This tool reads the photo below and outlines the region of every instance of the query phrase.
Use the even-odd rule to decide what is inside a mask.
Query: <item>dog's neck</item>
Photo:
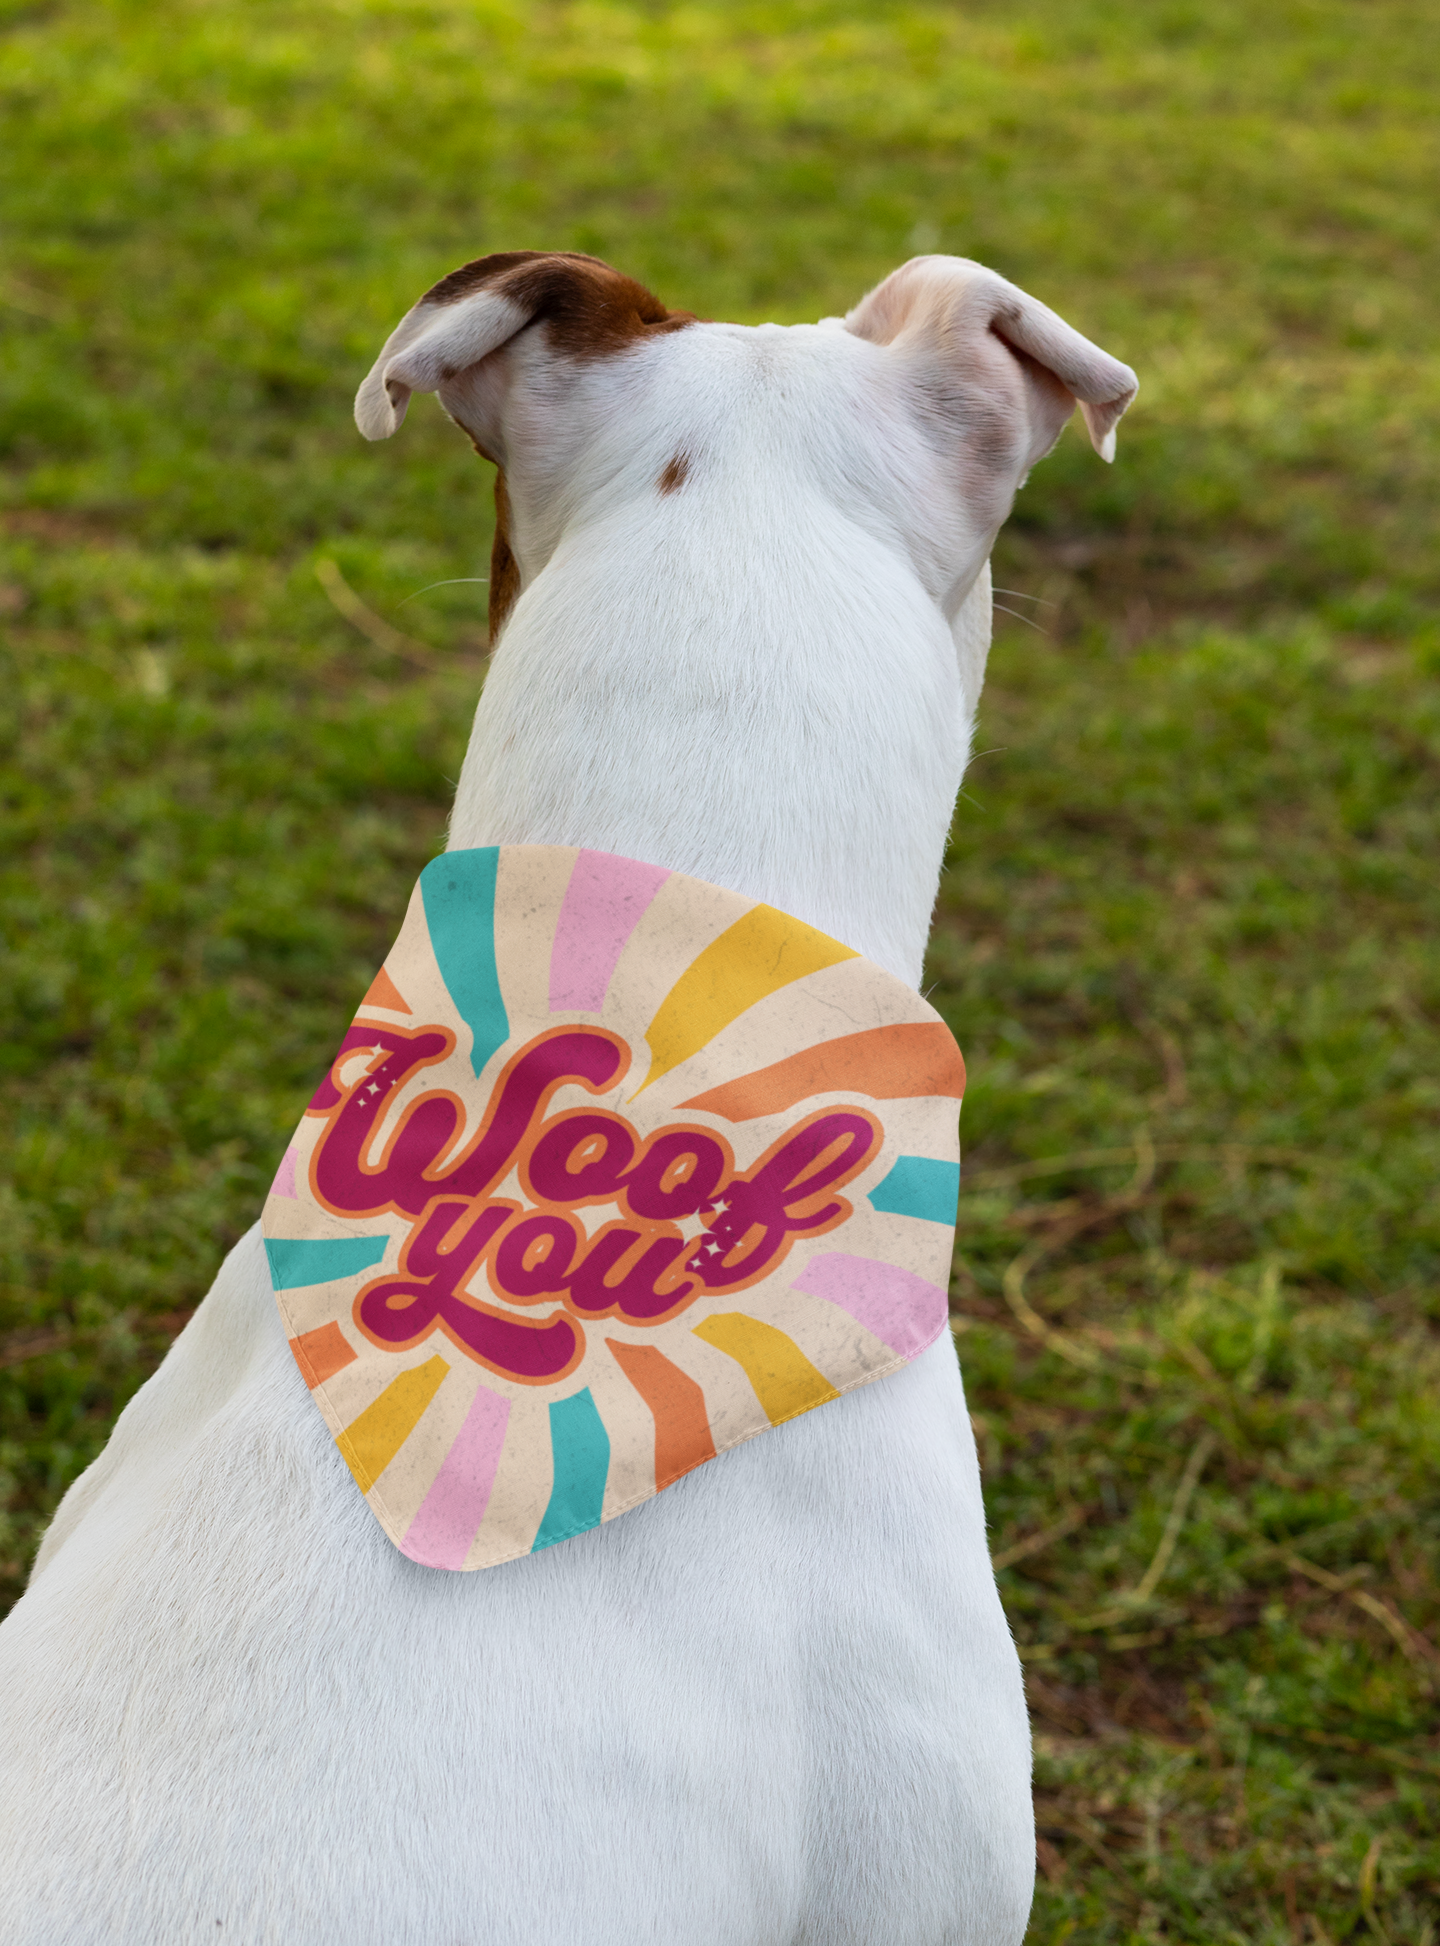
[[[860,527],[837,521],[833,507],[788,510],[789,560],[777,561],[774,537],[738,532],[733,510],[690,498],[682,521],[657,500],[651,519],[598,521],[563,542],[516,606],[495,655],[459,780],[449,845],[540,843],[588,846],[683,872],[790,911],[917,987],[947,833],[966,757],[991,629],[988,568],[949,623],[902,558]],[[631,570],[617,590],[616,559]]]

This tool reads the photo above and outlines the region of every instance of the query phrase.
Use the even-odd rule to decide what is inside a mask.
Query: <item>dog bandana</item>
[[[423,871],[401,930],[284,1156],[262,1218],[272,1282],[296,1362],[372,1511],[403,1554],[430,1567],[473,1570],[547,1547],[622,1513],[726,1449],[912,1361],[944,1328],[958,1182],[958,1108],[965,1068],[948,1028],[910,988],[836,941],[773,908],[679,874],[597,852],[528,845],[446,853]]]

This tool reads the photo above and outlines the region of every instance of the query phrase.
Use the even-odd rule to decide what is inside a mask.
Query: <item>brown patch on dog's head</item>
[[[685,482],[689,475],[690,461],[689,456],[683,452],[678,452],[669,461],[658,478],[657,484],[659,492],[664,495],[668,495],[678,490]]]
[[[357,393],[354,417],[366,439],[387,439],[402,423],[412,393],[439,391],[447,408],[483,444],[483,428],[455,411],[445,390],[537,323],[545,325],[550,348],[580,364],[628,351],[652,338],[673,333],[697,321],[691,312],[671,311],[641,285],[597,259],[575,253],[506,252],[475,260],[440,279],[400,321]]]
[[[506,446],[503,406],[514,371],[538,363],[534,356],[512,365],[504,354],[534,326],[544,325],[544,335],[528,343],[542,365],[547,353],[577,366],[626,352],[698,322],[692,313],[670,310],[645,287],[596,258],[578,253],[519,251],[490,255],[463,265],[433,285],[394,329],[356,396],[356,426],[368,440],[389,438],[403,421],[413,392],[434,392],[483,457],[496,464],[496,522],[489,600],[492,645],[521,590],[522,578],[512,538],[511,506],[505,472],[512,459]],[[681,452],[666,469],[661,491],[675,491],[687,475],[689,458]]]
[[[576,359],[593,359],[624,350],[640,339],[672,332],[697,321],[693,313],[670,310],[644,286],[596,258],[579,253],[518,251],[494,254],[468,263],[442,278],[420,300],[424,306],[449,306],[483,289],[504,296],[528,314],[532,323],[546,322],[554,348]]]

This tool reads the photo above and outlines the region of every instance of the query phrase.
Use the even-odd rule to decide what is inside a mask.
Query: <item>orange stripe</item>
[[[312,1390],[356,1359],[358,1355],[346,1341],[337,1323],[332,1321],[322,1326],[291,1339],[290,1348],[308,1387]]]
[[[889,1025],[829,1041],[685,1101],[679,1106],[716,1114],[734,1122],[783,1111],[818,1094],[841,1092],[866,1094],[874,1100],[963,1095],[965,1083],[964,1059],[948,1029],[940,1022]]]
[[[700,1464],[717,1456],[701,1386],[656,1349],[607,1338],[606,1343],[625,1374],[649,1408],[655,1420],[655,1481],[657,1491]]]
[[[361,1011],[368,1006],[411,1015],[412,1010],[392,981],[382,965],[361,1003]]]

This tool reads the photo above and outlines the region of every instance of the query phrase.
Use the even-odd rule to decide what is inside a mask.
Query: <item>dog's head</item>
[[[929,255],[908,261],[841,319],[787,328],[701,324],[595,258],[567,253],[512,252],[482,258],[451,273],[426,293],[393,332],[356,396],[356,422],[366,439],[388,438],[402,423],[411,393],[430,390],[500,472],[490,599],[492,638],[519,592],[537,576],[570,527],[626,504],[716,492],[763,512],[776,523],[810,494],[829,499],[850,522],[902,548],[932,597],[952,620],[977,578],[1024,475],[1053,445],[1078,402],[1097,453],[1113,458],[1116,424],[1136,393],[1135,375],[1001,276],[965,259]]]

